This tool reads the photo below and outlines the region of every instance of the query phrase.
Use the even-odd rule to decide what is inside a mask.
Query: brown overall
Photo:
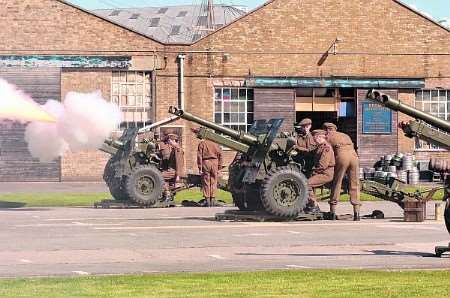
[[[198,144],[197,159],[197,163],[199,170],[202,176],[202,186],[203,196],[206,198],[215,198],[217,191],[217,185],[219,173],[222,167],[223,160],[222,157],[222,151],[219,145],[208,140],[203,140]]]

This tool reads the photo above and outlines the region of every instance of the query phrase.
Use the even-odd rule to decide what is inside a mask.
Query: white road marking
[[[288,233],[293,234],[304,234],[302,232],[292,231],[287,231]]]
[[[32,216],[32,218],[39,219],[41,217],[37,216]]]
[[[89,275],[90,273],[83,271],[73,271],[71,272],[79,275]]]
[[[134,237],[139,236],[135,233],[128,233],[129,236],[133,236]]]
[[[313,267],[311,267],[296,265],[285,265],[285,267],[290,268],[296,268],[305,269],[309,269]]]
[[[32,263],[32,261],[27,259],[21,259],[20,262],[25,263]]]
[[[75,223],[71,223],[63,224],[64,223],[58,224],[59,223],[51,224],[33,224],[19,225],[15,225],[15,227],[21,228],[32,227],[30,228],[47,227],[67,227],[86,226],[90,226],[88,227],[95,226],[119,226],[123,225],[123,223],[109,224],[110,223],[101,224],[83,223],[77,222],[73,222]]]
[[[270,234],[258,233],[251,233],[247,234],[237,234],[232,236],[239,237],[255,237],[266,236],[270,236]]]
[[[224,260],[225,258],[219,255],[208,255],[209,257],[221,260]]]

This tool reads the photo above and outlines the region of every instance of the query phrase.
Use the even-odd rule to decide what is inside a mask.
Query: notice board
[[[364,100],[362,103],[362,116],[363,120],[362,131],[363,134],[392,134],[392,111],[380,104],[370,100]]]

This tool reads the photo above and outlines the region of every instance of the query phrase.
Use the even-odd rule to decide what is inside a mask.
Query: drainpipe
[[[178,105],[180,109],[184,110],[185,106],[184,89],[184,66],[185,56],[184,54],[180,54],[179,56],[178,54],[179,68],[178,88]]]

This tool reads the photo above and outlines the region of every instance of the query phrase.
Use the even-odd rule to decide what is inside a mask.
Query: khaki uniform
[[[175,183],[175,178],[179,177],[184,175],[184,153],[181,147],[177,148],[166,142],[159,142],[159,150],[161,157],[161,169],[162,175],[165,181],[169,183]]]
[[[309,152],[310,152],[316,149],[317,148],[317,144],[316,144],[312,135],[310,134],[312,133],[308,133],[304,135],[297,135],[297,147],[300,151]]]
[[[335,162],[335,158],[333,150],[330,144],[325,143],[318,146],[315,152],[313,160],[313,169],[312,176],[308,179],[309,195],[310,204],[316,205],[316,200],[314,192],[314,188],[322,186],[333,181]]]
[[[359,159],[354,149],[353,143],[349,136],[343,133],[334,131],[328,133],[327,138],[328,141],[333,148],[335,155],[336,163],[334,173],[333,185],[330,202],[330,205],[335,205],[338,203],[342,186],[342,181],[345,175],[348,174],[349,184],[349,189],[350,201],[353,206],[360,206],[360,192],[359,169]]]
[[[206,198],[216,198],[218,177],[223,164],[222,151],[219,145],[208,140],[203,140],[198,144],[197,159],[197,164],[200,172],[202,176],[202,186],[203,196]]]

